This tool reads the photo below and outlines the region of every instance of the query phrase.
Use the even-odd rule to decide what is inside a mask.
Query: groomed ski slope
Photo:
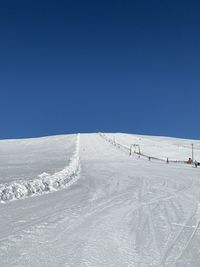
[[[69,153],[69,160],[74,154],[78,161],[77,172],[70,178],[69,172],[65,177],[71,182],[68,187],[55,188],[51,194],[41,193],[34,196],[5,201],[0,204],[0,266],[117,266],[199,266],[200,258],[200,168],[195,168],[186,164],[168,164],[164,162],[150,161],[137,155],[130,157],[126,151],[111,144],[98,134],[80,134],[78,143],[78,136],[73,136],[74,150]],[[150,150],[148,146],[148,137],[147,142],[141,142],[142,149],[156,154],[160,157],[170,153],[170,157],[179,158],[184,160],[191,155],[189,145],[194,141],[188,140],[162,138],[163,142],[155,136]],[[138,136],[118,134],[107,134],[107,138],[113,138],[127,146],[134,142],[133,138],[142,138]],[[188,144],[188,152],[183,155],[177,152],[177,143],[184,147]],[[198,160],[198,149],[200,143],[195,141],[195,152]],[[1,157],[6,156],[7,151],[0,151]],[[70,160],[62,167],[66,168],[70,165]],[[15,182],[7,179],[6,184]],[[160,153],[156,147],[162,146]],[[56,141],[54,145],[56,151]]]

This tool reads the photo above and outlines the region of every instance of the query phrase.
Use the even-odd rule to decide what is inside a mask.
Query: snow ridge
[[[27,181],[20,180],[22,181],[13,182],[9,184],[0,184],[0,201],[3,203],[10,200],[14,200],[40,194],[58,190],[60,188],[64,188],[68,187],[76,181],[78,180],[79,176],[80,169],[79,156],[80,134],[77,135],[76,147],[75,151],[70,160],[69,165],[62,170],[51,175],[46,173],[42,173],[37,177],[40,177],[33,180]]]

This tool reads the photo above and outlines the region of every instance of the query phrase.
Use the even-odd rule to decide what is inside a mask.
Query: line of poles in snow
[[[154,160],[158,161],[165,162],[168,164],[170,163],[189,164],[196,166],[194,167],[200,166],[200,162],[198,162],[195,160],[194,159],[194,148],[192,143],[192,157],[187,160],[188,161],[174,160],[170,160],[167,156],[166,159],[156,157],[148,155],[145,154],[141,152],[139,144],[131,144],[130,147],[116,142],[114,137],[113,139],[112,139],[108,137],[104,134],[103,133],[99,133],[99,135],[105,139],[107,141],[116,147],[129,152],[129,156],[136,155],[139,157],[143,157],[148,159],[149,161]],[[138,151],[135,150],[137,149]]]

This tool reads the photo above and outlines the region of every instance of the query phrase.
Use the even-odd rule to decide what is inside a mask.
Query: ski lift
[[[131,144],[130,149],[130,157],[132,154],[133,148],[134,150],[133,154],[134,153],[139,154],[140,156],[141,152],[140,149],[140,145],[138,144]]]

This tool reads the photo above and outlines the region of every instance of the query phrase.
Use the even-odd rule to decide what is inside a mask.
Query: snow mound
[[[0,200],[3,202],[11,200],[14,200],[26,197],[49,192],[57,190],[61,188],[67,187],[77,180],[80,168],[79,159],[79,144],[80,134],[77,135],[76,147],[75,151],[72,157],[71,157],[69,165],[62,170],[51,175],[45,172],[39,175],[36,179],[28,181],[22,181],[13,182],[9,184],[8,183],[4,184],[0,184]]]

